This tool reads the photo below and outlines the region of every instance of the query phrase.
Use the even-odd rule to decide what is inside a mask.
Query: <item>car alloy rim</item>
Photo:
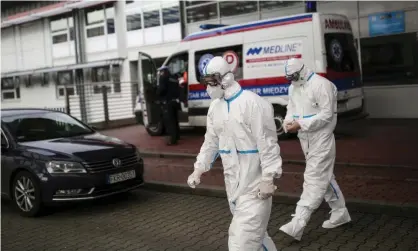
[[[15,200],[20,209],[26,212],[30,211],[33,207],[35,198],[35,190],[34,186],[32,182],[28,177],[23,176],[19,179],[18,179],[15,185]]]
[[[274,118],[276,125],[276,130],[277,136],[279,136],[283,134],[284,134],[283,124],[283,120],[284,121],[282,116],[278,115],[277,114]]]

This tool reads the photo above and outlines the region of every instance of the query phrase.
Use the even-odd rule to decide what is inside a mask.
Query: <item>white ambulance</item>
[[[236,79],[244,89],[251,90],[270,101],[274,107],[278,136],[283,135],[283,129],[281,124],[286,113],[286,106],[288,102],[288,88],[290,83],[285,79],[284,66],[285,61],[292,57],[302,58],[306,65],[317,73],[331,80],[338,87],[338,109],[339,121],[344,117],[352,118],[365,117],[363,109],[363,92],[358,57],[350,23],[345,16],[335,14],[307,13],[296,15],[216,28],[195,33],[185,37],[178,47],[177,51],[168,58],[163,65],[168,67],[172,75],[181,78],[186,70],[188,75],[188,86],[182,89],[183,95],[180,116],[180,126],[205,126],[207,113],[211,100],[206,91],[204,86],[199,83],[202,69],[213,56],[223,56],[230,64]],[[164,131],[161,116],[161,108],[156,96],[157,80],[157,70],[150,56],[139,52],[139,77],[144,123],[150,135],[161,135]]]

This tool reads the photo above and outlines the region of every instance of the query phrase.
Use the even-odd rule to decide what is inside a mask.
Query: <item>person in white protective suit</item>
[[[277,250],[272,240],[267,233],[267,227],[270,216],[272,204],[272,196],[276,188],[273,180],[280,177],[282,173],[282,162],[279,146],[277,142],[276,127],[273,117],[273,109],[272,105],[253,92],[245,90],[236,82],[228,64],[222,57],[214,57],[204,69],[204,73],[201,79],[201,83],[207,86],[207,92],[213,100],[209,108],[207,118],[207,127],[204,141],[194,165],[194,172],[188,177],[188,185],[193,188],[200,183],[200,178],[203,173],[209,171],[214,162],[220,154],[222,161],[227,197],[233,218],[229,228],[229,236],[228,245],[230,251],[272,251]]]
[[[323,199],[328,203],[331,209],[331,214],[330,219],[325,221],[322,226],[324,228],[334,228],[351,221],[349,213],[345,205],[344,197],[336,181],[333,173],[336,153],[335,140],[333,132],[337,122],[337,90],[334,84],[325,78],[318,75],[306,67],[300,59],[292,58],[287,61],[285,65],[285,70],[286,78],[292,83],[289,89],[289,101],[287,107],[287,113],[284,122],[285,131],[293,133],[298,132],[298,136],[306,159],[306,168],[304,174],[304,178],[303,191],[297,205],[295,212],[291,221],[279,229],[297,240],[301,240],[304,229],[308,222],[312,213],[319,207]]]

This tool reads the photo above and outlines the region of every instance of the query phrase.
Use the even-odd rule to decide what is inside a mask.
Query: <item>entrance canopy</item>
[[[112,59],[98,61],[95,61],[78,64],[75,64],[58,66],[28,70],[11,72],[3,73],[1,74],[1,78],[16,77],[18,76],[33,75],[45,73],[55,72],[66,71],[91,68],[103,66],[117,65],[121,65],[125,59],[126,58],[116,58]]]

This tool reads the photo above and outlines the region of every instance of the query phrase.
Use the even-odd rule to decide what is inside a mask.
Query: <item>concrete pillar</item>
[[[52,51],[52,40],[50,28],[50,24],[48,19],[44,17],[43,22],[43,28],[44,42],[44,46],[45,62],[46,66],[51,67],[53,66]]]
[[[126,2],[124,1],[117,1],[115,4],[115,27],[117,39],[117,45],[118,57],[125,59],[122,65],[121,74],[121,81],[123,82],[130,81],[130,75],[128,55],[127,40],[127,27],[125,10]]]
[[[114,6],[115,8],[115,29],[117,40],[117,45],[118,57],[124,58],[123,62],[120,68],[120,73],[121,89],[124,96],[123,98],[124,100],[131,99],[132,105],[126,107],[127,109],[131,109],[133,112],[136,96],[136,91],[139,87],[133,85],[138,85],[138,83],[132,83],[130,76],[130,63],[128,59],[127,36],[127,27],[125,10],[126,6],[126,1],[116,1]],[[127,97],[124,95],[130,95]],[[132,116],[134,116],[133,113],[132,111]]]
[[[14,34],[16,57],[16,69],[17,71],[25,69],[24,68],[22,51],[21,34],[20,30],[20,26],[17,25],[13,27]]]
[[[85,43],[84,29],[85,19],[84,10],[80,9],[74,9],[72,15],[73,15],[74,29],[75,36],[74,39],[75,51],[75,55],[76,63],[79,64],[86,62]],[[84,69],[79,69],[74,71],[75,72],[74,77],[75,83],[78,91],[81,119],[83,122],[88,123],[88,106],[86,97],[86,93],[84,79]]]

